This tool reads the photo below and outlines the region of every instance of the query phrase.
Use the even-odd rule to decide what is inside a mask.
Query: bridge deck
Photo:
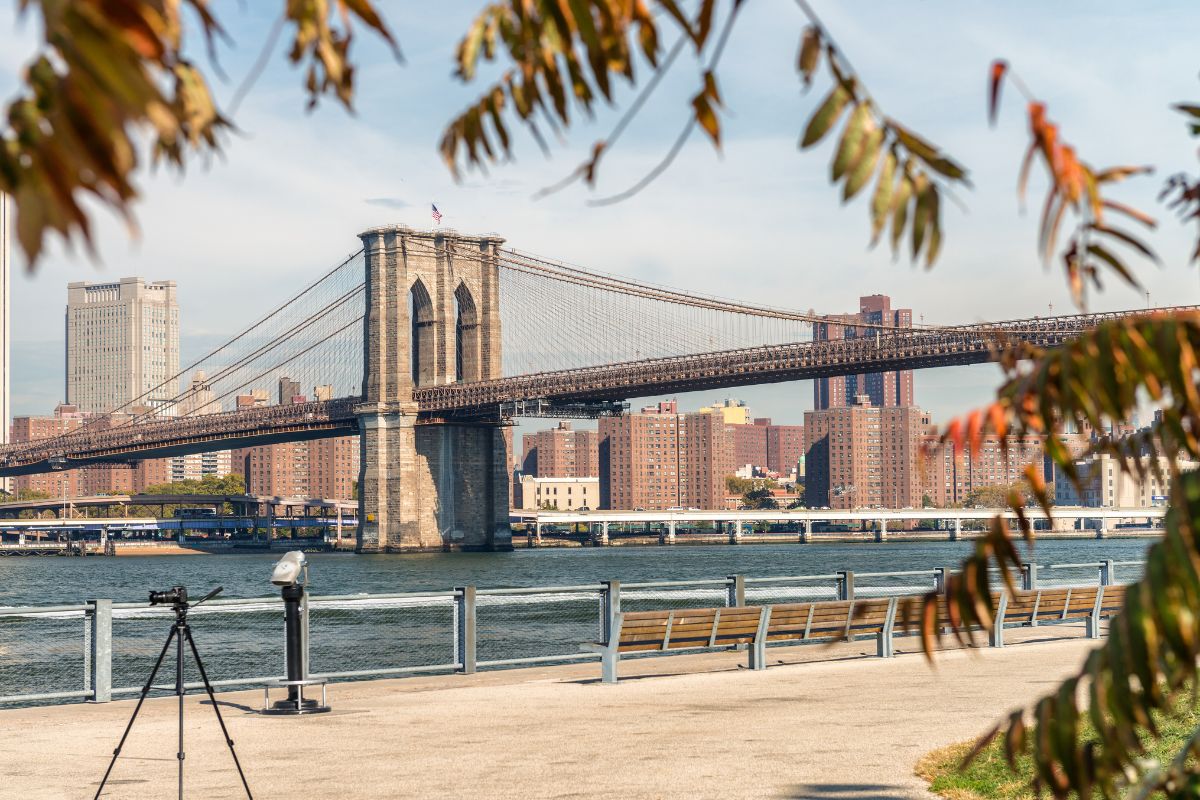
[[[421,387],[413,392],[421,414],[431,421],[446,419],[498,419],[502,404],[535,399],[568,403],[609,400],[755,384],[884,371],[973,364],[993,360],[1020,343],[1052,348],[1104,321],[1144,313],[1139,311],[1039,318],[941,329],[893,329],[858,338],[816,341],[631,362],[468,383]],[[350,435],[358,432],[355,408],[362,398],[352,397],[299,404],[272,406],[200,416],[149,421],[103,430],[85,430],[52,438],[0,447],[0,477],[74,468],[96,462],[122,462],[282,442]],[[1155,311],[1194,311],[1200,307],[1190,306]]]

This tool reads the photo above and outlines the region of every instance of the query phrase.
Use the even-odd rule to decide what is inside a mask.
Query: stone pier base
[[[379,412],[360,414],[363,477],[360,487],[360,530],[357,550],[362,553],[466,550],[512,550],[508,510],[509,429],[489,424],[416,424],[414,408],[395,413]]]

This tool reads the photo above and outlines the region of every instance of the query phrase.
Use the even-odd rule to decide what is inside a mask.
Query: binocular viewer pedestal
[[[327,679],[308,679],[299,681],[279,680],[264,685],[264,705],[260,713],[266,715],[303,715],[329,712],[331,708],[327,705],[326,689]],[[271,688],[287,688],[289,697],[270,704],[270,692]],[[304,697],[305,687],[319,686],[321,691],[321,701]]]
[[[304,585],[296,583],[281,586],[281,593],[284,604],[286,644],[285,650],[287,679],[270,682],[264,686],[264,707],[261,713],[269,715],[300,715],[329,712],[330,708],[327,703],[325,679],[307,677],[307,623]],[[286,688],[287,698],[270,703],[270,688]],[[321,686],[321,701],[304,697],[305,687]]]

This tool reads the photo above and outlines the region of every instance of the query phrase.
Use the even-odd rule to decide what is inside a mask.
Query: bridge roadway
[[[632,511],[513,511],[510,515],[510,523],[531,526],[535,541],[540,543],[544,526],[587,524],[596,544],[608,543],[610,526],[660,525],[660,542],[674,543],[677,528],[709,523],[719,528],[728,526],[731,543],[740,541],[744,526],[758,523],[793,524],[799,529],[801,542],[809,540],[814,522],[831,523],[871,523],[877,525],[874,535],[876,542],[888,538],[888,524],[915,521],[940,521],[954,523],[946,532],[952,541],[960,538],[964,521],[987,521],[1000,514],[1015,524],[1016,514],[1009,509],[984,508],[958,509],[923,508],[919,509],[815,509]],[[1051,509],[1051,523],[1055,530],[1061,530],[1061,523],[1080,523],[1081,528],[1089,522],[1096,522],[1095,536],[1102,539],[1118,521],[1143,521],[1150,527],[1165,516],[1165,507],[1137,508],[1098,508],[1071,506],[1056,506]],[[1042,511],[1034,509],[1029,515],[1034,521],[1046,519]]]
[[[1105,321],[1143,313],[1134,311],[1039,318],[938,329],[896,329],[861,338],[797,343],[639,361],[467,383],[420,387],[413,391],[421,415],[430,422],[458,419],[497,420],[503,405],[536,399],[564,405],[756,384],[883,371],[974,364],[997,359],[1004,351],[1022,342],[1046,348],[1057,345]],[[348,397],[328,401],[264,407],[208,415],[151,421],[99,430],[85,430],[57,437],[0,447],[0,476],[40,473],[105,462],[124,462],[272,443],[350,435],[359,432],[355,410],[362,398]],[[1159,311],[1197,310],[1196,305]]]
[[[989,520],[1000,513],[1013,520],[1017,516],[1009,509],[987,508],[856,509],[799,509],[637,511],[615,510],[581,511],[513,511],[509,518],[515,523],[567,524],[598,523],[642,524],[649,523],[744,522],[859,522],[941,520],[950,521]],[[1157,520],[1165,517],[1166,507],[1132,508],[1100,508],[1073,506],[1053,506],[1050,513],[1053,520]],[[1045,518],[1041,509],[1032,509],[1030,517],[1036,520]]]

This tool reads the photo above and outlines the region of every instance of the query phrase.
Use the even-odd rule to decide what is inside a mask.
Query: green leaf
[[[874,171],[879,159],[885,133],[884,129],[877,127],[868,133],[861,145],[857,159],[851,168],[843,187],[843,201],[849,201],[866,185]]]
[[[800,143],[800,149],[806,149],[818,143],[829,131],[837,121],[850,98],[850,93],[840,84],[835,86],[822,104],[813,115],[805,130]]]
[[[929,240],[926,253],[926,261],[925,265],[927,269],[932,267],[939,255],[942,243],[942,233],[940,219],[940,195],[935,184],[931,184],[930,189],[931,196],[930,201],[931,208],[930,215],[930,225]]]
[[[897,157],[894,149],[889,149],[880,171],[875,191],[872,198],[870,211],[872,223],[871,247],[877,244],[881,232],[887,220],[891,205],[894,177],[897,164]]]
[[[842,177],[859,153],[868,125],[873,125],[870,109],[867,103],[863,102],[856,105],[855,110],[851,115],[844,131],[834,159],[831,166],[831,181],[836,182]]]
[[[1159,261],[1157,255],[1138,239],[1129,234],[1124,231],[1106,225],[1098,224],[1093,224],[1091,227],[1095,230],[1104,233],[1117,239],[1138,251],[1156,263]]]
[[[1101,245],[1092,243],[1087,246],[1087,251],[1106,263],[1124,280],[1132,287],[1136,289],[1141,289],[1140,285],[1135,276],[1131,274],[1119,259],[1112,253]]]
[[[908,216],[908,206],[913,193],[913,184],[909,172],[909,167],[906,162],[904,169],[898,177],[898,183],[892,199],[892,216],[891,245],[893,252],[897,251],[899,242],[903,235]]]

